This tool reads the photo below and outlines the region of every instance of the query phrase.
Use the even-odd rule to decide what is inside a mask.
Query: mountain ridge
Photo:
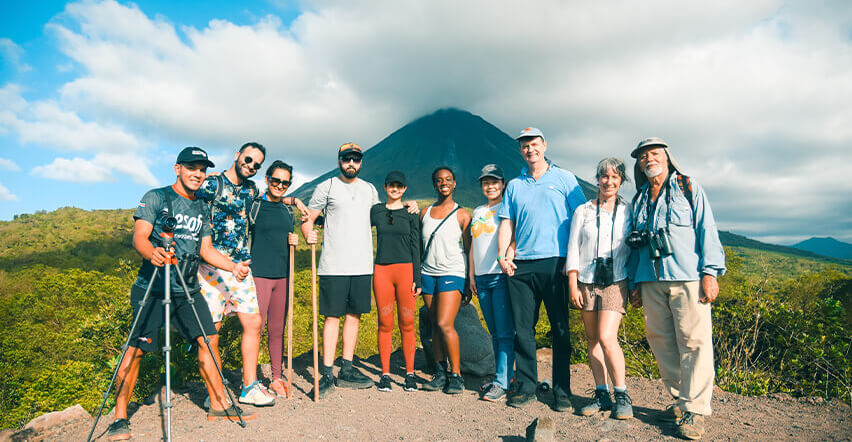
[[[840,259],[852,260],[852,244],[841,241],[831,237],[813,237],[790,246],[791,247],[797,249],[806,251],[820,255]]]

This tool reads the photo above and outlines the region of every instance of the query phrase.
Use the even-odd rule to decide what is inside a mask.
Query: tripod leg
[[[216,359],[208,337],[203,334],[204,329],[193,300],[182,273],[179,271],[176,273],[183,289],[185,297],[190,305],[199,328],[202,332],[203,340],[219,375],[222,380],[223,385],[231,404],[236,406],[236,401],[230,389],[228,388],[229,382],[224,376],[220,366]],[[239,425],[245,429],[246,424],[242,417],[242,413],[238,413]]]
[[[138,325],[139,320],[146,304],[158,272],[159,268],[155,267],[149,283],[144,295],[140,303],[139,309],[132,323],[131,328],[124,345],[122,347],[122,352],[107,388],[102,394],[103,400],[99,408],[90,431],[87,437],[87,442],[92,440],[93,434],[101,416],[109,396],[109,394],[116,379],[123,360],[128,350],[131,338]],[[121,389],[122,385],[118,385],[117,390]]]
[[[164,312],[164,344],[163,349],[165,361],[165,382],[166,398],[163,403],[166,413],[166,442],[171,442],[171,410],[172,406],[171,397],[172,395],[170,373],[170,355],[171,351],[170,340],[170,336],[171,296],[171,284],[170,280],[171,268],[171,262],[167,260],[165,264],[165,284],[163,304]]]
[[[318,322],[317,299],[317,279],[316,256],[316,248],[314,244],[311,245],[312,279],[312,303],[313,325],[313,365],[314,371],[313,375],[314,385],[314,400],[316,403],[319,399],[319,381],[318,358]]]
[[[288,308],[287,319],[287,337],[288,341],[287,348],[287,391],[288,397],[292,396],[292,385],[293,375],[292,358],[293,336],[294,289],[294,261],[295,247],[291,245],[289,248],[289,268],[288,291],[288,299],[287,304]]]

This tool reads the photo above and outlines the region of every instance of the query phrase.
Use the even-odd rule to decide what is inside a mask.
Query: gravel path
[[[172,418],[172,435],[175,440],[235,441],[252,440],[523,440],[527,428],[534,419],[548,417],[554,421],[556,439],[575,440],[669,440],[674,439],[674,425],[661,422],[657,414],[671,401],[664,395],[659,380],[630,378],[628,382],[636,418],[626,421],[615,421],[603,413],[588,418],[554,411],[549,407],[551,397],[548,393],[537,402],[520,410],[509,408],[503,403],[491,403],[478,400],[479,379],[466,378],[466,392],[452,397],[439,392],[406,392],[402,390],[402,357],[398,351],[392,357],[394,390],[388,394],[373,388],[365,390],[338,390],[316,404],[308,396],[312,384],[310,372],[311,354],[304,354],[295,359],[295,394],[289,399],[279,399],[273,407],[258,409],[259,416],[244,429],[231,422],[208,422],[201,406],[206,395],[202,385],[195,385],[175,396]],[[825,402],[820,399],[795,399],[785,395],[772,395],[768,397],[746,397],[717,390],[714,396],[714,415],[708,418],[706,440],[849,440],[852,435],[852,412],[847,404],[835,401]],[[162,437],[162,420],[158,402],[139,407],[130,418],[134,440],[156,440]],[[572,367],[572,387],[576,405],[582,406],[591,395],[592,379],[588,366],[576,365]],[[378,355],[355,364],[376,381],[379,376]],[[85,440],[89,427],[80,425],[58,435],[59,440]],[[540,351],[539,369],[540,377],[550,376],[548,348]],[[104,432],[112,416],[103,416],[95,434],[101,440],[107,440]],[[424,367],[422,351],[418,350],[417,368]],[[229,375],[238,386],[238,372]],[[424,381],[429,377],[418,370]]]

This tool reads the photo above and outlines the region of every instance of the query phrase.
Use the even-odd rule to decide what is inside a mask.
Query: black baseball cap
[[[501,180],[505,181],[504,173],[502,169],[498,165],[494,164],[487,164],[481,169],[481,173],[479,177],[479,181],[486,177],[492,177]]]
[[[202,163],[211,168],[215,167],[214,163],[210,161],[206,152],[199,147],[190,146],[183,149],[179,154],[176,161],[176,164],[196,163]]]
[[[399,183],[403,186],[407,186],[406,183],[406,177],[401,171],[395,170],[388,173],[385,179],[385,185],[387,185],[395,182]]]

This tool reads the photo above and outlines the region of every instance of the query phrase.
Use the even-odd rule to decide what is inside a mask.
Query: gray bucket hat
[[[648,182],[646,175],[641,169],[639,165],[639,155],[642,151],[653,148],[661,148],[665,151],[669,165],[668,170],[669,173],[675,171],[685,176],[680,167],[671,155],[668,145],[662,138],[656,137],[650,137],[642,140],[631,153],[631,157],[636,159],[634,166],[634,178],[636,185],[637,192],[641,189],[644,184]]]

